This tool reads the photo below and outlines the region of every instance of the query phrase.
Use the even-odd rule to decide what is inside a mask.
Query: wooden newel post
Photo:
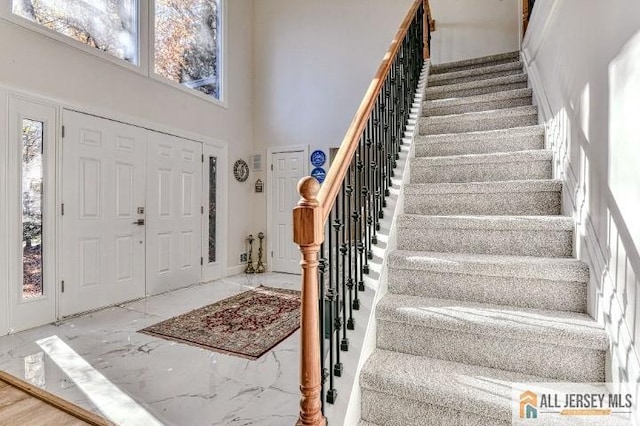
[[[423,58],[426,59],[430,58],[430,51],[428,41],[428,30],[430,23],[430,17],[429,0],[423,0],[423,43],[424,49],[423,54]]]
[[[297,425],[314,426],[326,426],[326,420],[321,413],[321,368],[319,332],[320,323],[318,302],[319,298],[318,289],[318,268],[319,262],[318,255],[320,246],[324,239],[322,210],[317,198],[321,186],[314,177],[304,177],[298,184],[298,189],[301,199],[293,212],[293,238],[295,243],[299,245],[302,256],[301,264],[302,272],[301,342],[300,363],[300,388],[301,392],[300,411]]]

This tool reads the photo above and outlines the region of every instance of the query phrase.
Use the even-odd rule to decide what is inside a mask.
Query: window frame
[[[161,75],[155,73],[155,0],[137,0],[138,16],[138,64],[134,64],[93,47],[13,13],[11,0],[0,5],[0,18],[10,23],[34,32],[53,40],[60,44],[77,49],[96,58],[121,67],[135,73],[179,90],[207,101],[224,108],[228,108],[226,97],[226,74],[227,32],[226,28],[227,14],[227,0],[217,0],[220,8],[219,17],[220,21],[219,40],[219,99],[173,81]]]

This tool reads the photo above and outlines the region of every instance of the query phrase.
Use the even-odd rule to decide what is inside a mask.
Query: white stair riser
[[[600,382],[605,380],[605,352],[593,349],[554,345],[543,342],[537,342],[492,335],[467,333],[433,328],[421,325],[377,320],[377,348],[461,363],[513,371],[564,381],[587,382]]]
[[[429,78],[427,86],[432,87],[476,81],[478,81],[505,76],[523,74],[522,67],[520,68],[488,72],[460,77],[444,78]],[[438,77],[443,74],[436,74]]]
[[[516,137],[505,139],[491,139],[481,140],[477,139],[444,141],[441,143],[423,143],[417,142],[415,148],[415,157],[463,155],[472,154],[482,154],[498,152],[512,152],[525,150],[544,149],[544,135],[538,136],[528,136]]]
[[[404,212],[408,214],[437,215],[559,215],[561,211],[561,192],[546,191],[542,192],[474,193],[426,194],[405,194]]]
[[[427,251],[453,253],[465,253],[549,257],[572,257],[573,232],[558,230],[497,230],[475,229],[461,229],[423,228],[403,227],[398,229],[398,250]]]
[[[447,119],[439,118],[432,119],[428,118],[421,119],[419,131],[420,135],[429,135],[485,131],[530,126],[538,124],[538,116],[536,112],[533,114],[526,114],[507,117],[495,117],[489,116],[471,120],[465,119],[459,119],[455,116],[448,116]]]
[[[500,276],[476,275],[401,269],[390,267],[388,278],[389,291],[394,294],[401,294],[424,297],[459,300],[536,309],[542,309],[586,313],[587,287],[585,282],[536,279],[513,276],[506,277]]]
[[[459,90],[453,90],[442,92],[432,92],[427,89],[425,99],[428,100],[444,99],[462,97],[479,95],[504,91],[520,89],[526,88],[527,84],[526,82],[515,82],[513,83],[508,83],[484,87],[478,87]]]
[[[427,104],[425,108],[423,108],[423,116],[436,116],[467,113],[472,112],[478,112],[510,108],[514,107],[532,105],[532,97],[528,97],[521,97],[506,99],[489,101],[447,106],[440,106]]]
[[[481,163],[465,164],[423,165],[415,161],[411,168],[410,173],[411,183],[447,183],[482,182],[512,180],[543,179],[551,179],[553,173],[551,159],[541,161],[517,161],[506,163]]]
[[[449,426],[511,426],[511,421],[499,420],[466,412],[456,410],[455,407],[450,407],[428,404],[410,399],[384,393],[377,392],[369,389],[364,389],[362,395],[362,418],[377,425],[392,426],[424,426],[428,425]]]

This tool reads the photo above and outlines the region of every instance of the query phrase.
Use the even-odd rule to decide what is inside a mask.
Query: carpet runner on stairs
[[[389,255],[389,291],[376,307],[377,348],[362,369],[360,380],[362,391],[361,426],[511,425],[511,384],[521,382],[602,382],[605,378],[605,358],[610,343],[604,329],[586,313],[589,272],[585,264],[573,258],[574,220],[561,215],[562,182],[553,179],[552,152],[544,149],[544,127],[538,124],[538,115],[518,51],[431,67],[414,155],[410,160],[410,182],[405,188],[405,212],[397,219],[397,250]]]

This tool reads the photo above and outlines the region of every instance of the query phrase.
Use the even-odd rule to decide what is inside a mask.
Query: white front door
[[[147,294],[155,294],[201,282],[202,276],[202,217],[204,213],[204,207],[202,203],[202,144],[156,132],[151,132],[149,137],[147,177],[148,186],[147,195],[147,254],[146,258],[147,276]]]
[[[56,156],[57,112],[56,107],[12,95],[9,100],[9,133],[8,147],[9,159],[7,192],[9,201],[7,210],[9,227],[7,239],[10,244],[8,260],[9,296],[9,330],[15,332],[53,321],[56,317],[56,300],[57,290],[55,276],[56,253],[55,246],[56,225],[55,216],[56,197],[55,184],[55,160]]]
[[[145,206],[145,171],[147,140],[147,131],[140,128],[76,112],[65,110],[63,114],[64,136],[63,141],[62,180],[62,200],[64,207],[62,218],[62,269],[61,278],[64,283],[60,299],[60,315],[65,316],[145,296],[145,230],[143,214],[139,213]]]
[[[271,158],[272,174],[270,181],[271,191],[271,221],[270,228],[267,233],[267,238],[271,239],[272,254],[271,261],[271,269],[276,272],[300,274],[300,251],[293,241],[293,216],[292,212],[300,197],[297,191],[297,185],[299,181],[305,174],[305,154],[303,150],[294,152],[283,152],[273,153]]]

